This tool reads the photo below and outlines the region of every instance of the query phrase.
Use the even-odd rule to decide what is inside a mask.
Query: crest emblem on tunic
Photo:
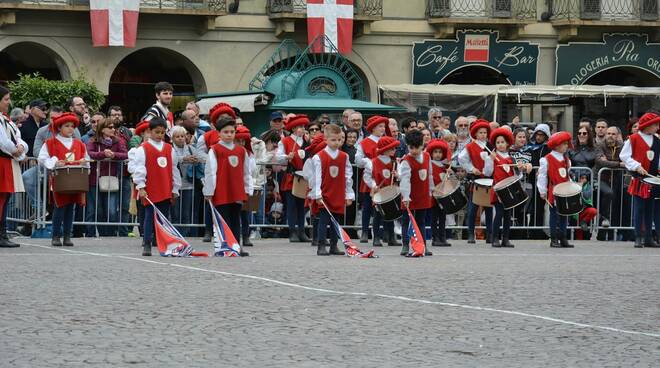
[[[231,166],[233,167],[237,167],[239,160],[237,156],[233,155],[232,155],[228,157],[228,161]]]
[[[646,153],[648,160],[653,160],[654,156],[654,151],[650,150],[649,149]]]
[[[427,170],[425,169],[421,169],[423,170],[419,170],[418,173],[420,180],[425,181],[427,177]]]
[[[382,173],[384,178],[390,178],[391,173],[389,169],[384,169]]]
[[[488,157],[489,156],[487,152],[486,151],[482,151],[481,153],[480,151],[480,156],[482,160],[486,160]]]
[[[74,161],[75,160],[75,156],[74,152],[66,152],[65,155],[65,161],[70,162]]]
[[[339,168],[336,166],[330,166],[329,169],[330,176],[333,178],[335,178],[337,177],[339,172]]]
[[[305,151],[301,149],[300,148],[297,152],[300,159],[304,159],[305,157]]]
[[[167,165],[167,158],[163,157],[158,157],[157,162],[158,166],[162,168],[165,168]]]
[[[562,168],[559,168],[559,175],[563,178],[565,178],[567,174],[566,169],[564,167],[560,167]]]
[[[503,170],[507,173],[511,172],[510,171],[510,166],[508,165],[504,165],[506,166],[502,166]]]

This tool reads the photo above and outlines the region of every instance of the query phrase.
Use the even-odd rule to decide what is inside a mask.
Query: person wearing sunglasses
[[[580,126],[577,132],[577,141],[573,149],[569,150],[568,155],[573,168],[572,173],[575,177],[575,181],[583,186],[583,197],[585,204],[584,210],[580,212],[578,221],[582,231],[583,239],[588,239],[590,235],[588,231],[589,224],[593,218],[597,215],[597,211],[592,207],[593,201],[592,195],[593,185],[592,170],[595,166],[597,157],[600,155],[598,149],[594,144],[594,133],[590,126]]]
[[[20,128],[21,136],[28,146],[27,157],[34,157],[33,150],[34,143],[37,132],[41,127],[47,124],[46,119],[49,108],[49,104],[42,99],[35,99],[30,102],[28,111],[29,115],[27,119],[22,124]]]

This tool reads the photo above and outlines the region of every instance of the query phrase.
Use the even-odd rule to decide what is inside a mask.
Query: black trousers
[[[220,214],[229,227],[237,241],[241,242],[240,241],[241,231],[241,213],[242,203],[230,203],[216,206],[216,209]]]

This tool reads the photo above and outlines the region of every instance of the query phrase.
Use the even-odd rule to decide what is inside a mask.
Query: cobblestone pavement
[[[516,249],[493,249],[481,244],[470,246],[457,240],[452,248],[434,248],[435,256],[411,260],[398,256],[398,248],[377,248],[380,259],[350,259],[346,257],[317,257],[309,244],[289,244],[284,241],[256,241],[248,259],[179,259],[139,256],[139,239],[77,240],[75,248],[51,249],[45,240],[24,239],[22,248],[0,250],[0,367],[76,367],[80,366],[209,367],[540,367],[660,367],[660,250],[633,248],[631,243],[576,242],[576,249],[550,249],[546,241],[516,241]],[[209,249],[196,238],[193,243],[197,250]]]

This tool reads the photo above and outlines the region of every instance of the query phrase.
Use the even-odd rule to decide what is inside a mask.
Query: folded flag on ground
[[[154,224],[155,236],[159,253],[161,256],[168,257],[208,257],[208,254],[204,252],[195,252],[190,245],[157,207],[151,203],[154,209]]]
[[[409,245],[410,245],[408,254],[405,256],[410,257],[423,257],[425,252],[425,243],[421,233],[417,224],[414,217],[409,209],[407,209],[408,213],[409,221],[408,231]]]
[[[370,250],[369,252],[365,253],[360,250],[351,240],[345,231],[339,224],[334,217],[331,216],[331,220],[337,234],[340,239],[344,245],[346,255],[350,257],[365,258],[376,258],[378,257],[374,254],[374,250]]]
[[[218,211],[211,205],[213,224],[213,228],[214,236],[213,240],[214,248],[214,255],[221,257],[241,257],[241,247],[231,230]]]

